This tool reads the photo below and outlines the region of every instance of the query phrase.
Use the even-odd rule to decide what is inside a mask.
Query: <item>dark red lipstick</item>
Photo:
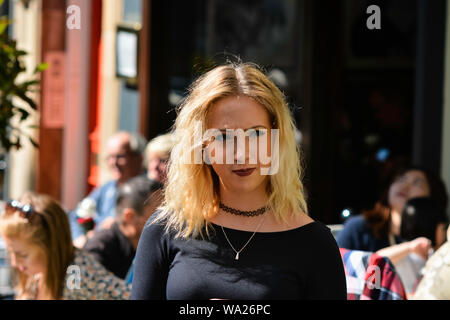
[[[237,174],[237,175],[242,177],[251,175],[255,169],[256,168],[246,168],[248,169],[233,170],[233,173]]]

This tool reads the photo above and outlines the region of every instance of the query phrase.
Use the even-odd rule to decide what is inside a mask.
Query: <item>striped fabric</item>
[[[406,300],[406,294],[400,278],[396,272],[394,266],[388,258],[379,256],[375,253],[356,250],[351,250],[340,248],[340,251],[343,262],[346,275],[347,287],[347,300]]]

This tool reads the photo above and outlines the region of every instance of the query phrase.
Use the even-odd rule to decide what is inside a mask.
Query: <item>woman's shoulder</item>
[[[268,218],[263,226],[260,230],[262,232],[278,232],[289,231],[298,229],[302,229],[303,227],[315,222],[311,217],[306,214],[302,212],[298,212],[298,213],[288,216],[284,222],[281,222],[276,218],[272,215]]]
[[[160,215],[160,211],[156,211],[146,222],[140,237],[138,248],[144,249],[152,247],[153,248],[157,247],[166,248],[170,247],[173,240],[176,239],[176,231],[169,227],[168,218],[169,217]]]
[[[161,237],[165,234],[166,234],[168,229],[167,226],[168,224],[167,217],[162,215],[162,210],[159,209],[152,214],[146,222],[141,235],[157,237]]]
[[[69,266],[67,272],[68,276],[72,272],[75,274],[80,274],[84,277],[85,276],[94,277],[98,274],[107,274],[108,272],[95,258],[92,254],[87,251],[83,249],[76,249],[73,261]]]
[[[315,257],[320,260],[319,255],[320,257],[327,256],[335,256],[339,255],[339,248],[331,230],[327,225],[322,222],[317,220],[314,220],[288,232],[290,236],[288,239],[290,243],[303,243],[308,245],[302,247],[313,255],[311,257]],[[280,240],[285,239],[283,236]]]
[[[128,299],[130,295],[131,289],[125,282],[106,269],[88,252],[82,249],[76,249],[74,259],[72,263],[68,268],[66,274],[64,294],[63,294],[65,299]]]
[[[314,241],[323,242],[330,242],[330,241],[334,243],[336,242],[330,228],[325,224],[319,221],[312,221],[299,228],[299,230],[304,230],[304,231],[309,233],[311,237]]]

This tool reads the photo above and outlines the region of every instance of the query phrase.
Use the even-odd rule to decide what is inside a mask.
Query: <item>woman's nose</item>
[[[235,152],[235,157],[234,155],[235,163],[236,164],[245,164],[246,162],[247,157],[246,154],[246,148],[242,148],[238,147]]]
[[[246,138],[243,143],[235,140],[234,143],[234,156],[235,164],[245,164],[248,158],[248,148],[249,150],[248,138]]]

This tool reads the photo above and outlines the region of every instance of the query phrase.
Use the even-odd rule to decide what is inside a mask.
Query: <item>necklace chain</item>
[[[257,216],[262,214],[266,212],[267,208],[266,206],[252,211],[244,211],[229,207],[220,202],[219,205],[220,209],[221,209],[229,213],[242,216]]]
[[[248,240],[238,252],[231,243],[222,225],[221,228],[226,239],[228,243],[235,253],[236,253],[235,260],[239,260],[239,255],[250,242],[257,232],[261,226],[265,218],[265,214],[260,221],[257,227],[251,236]]]

